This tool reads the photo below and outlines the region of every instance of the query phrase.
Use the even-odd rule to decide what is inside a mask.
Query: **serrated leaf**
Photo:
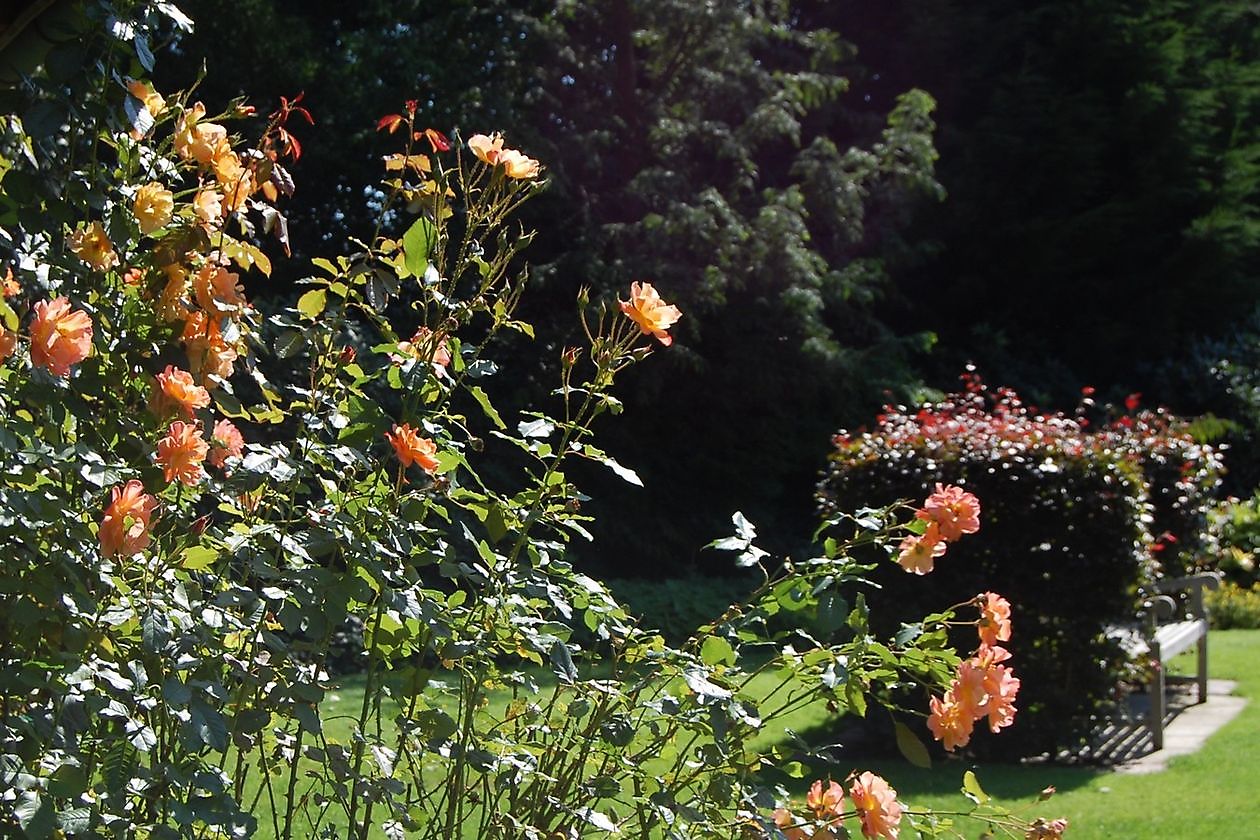
[[[521,421],[518,425],[518,432],[522,437],[529,438],[546,438],[554,431],[555,427],[554,423],[544,418],[539,418],[528,421]]]
[[[162,651],[170,641],[172,636],[172,627],[169,616],[162,610],[151,606],[143,616],[141,621],[142,641],[145,648],[151,652],[158,653]]]
[[[219,551],[205,546],[193,546],[184,550],[181,556],[180,568],[191,571],[199,571],[210,567],[218,559]]]
[[[316,319],[323,311],[326,305],[326,290],[321,288],[307,291],[299,298],[297,305],[298,310],[306,317],[312,320]]]
[[[895,721],[894,725],[896,742],[899,750],[911,765],[925,769],[931,769],[930,756],[926,747],[918,737],[911,731],[907,725],[900,721]]]

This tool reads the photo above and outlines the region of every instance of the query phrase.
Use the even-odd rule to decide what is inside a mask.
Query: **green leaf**
[[[51,836],[55,828],[55,815],[51,802],[43,802],[37,790],[27,790],[21,794],[13,808],[14,813],[27,838],[31,840],[40,840]]]
[[[9,304],[0,297],[0,320],[8,330],[16,332],[19,327],[19,320],[15,312]]]
[[[909,763],[920,768],[931,769],[931,760],[927,749],[920,739],[911,731],[907,725],[900,721],[894,721],[896,743],[899,750]]]
[[[782,765],[778,768],[785,774],[792,778],[804,778],[810,772],[808,767],[799,761],[792,761]]]
[[[205,546],[193,546],[188,548],[182,553],[180,567],[190,571],[199,571],[210,567],[218,559],[219,551]]]
[[[429,258],[437,241],[437,230],[431,221],[423,217],[417,219],[403,236],[403,248],[405,260],[405,265],[410,274],[418,278],[423,276],[429,264]]]
[[[506,425],[497,411],[491,403],[489,397],[480,386],[472,386],[468,388],[469,393],[475,398],[481,407],[486,417],[490,420],[501,430],[506,429]]]
[[[736,660],[736,655],[731,645],[724,638],[714,635],[709,635],[702,644],[700,653],[702,661],[706,664],[712,666],[720,663],[729,664],[734,664]]]
[[[964,773],[962,792],[968,799],[978,805],[982,805],[988,802],[990,798],[982,789],[974,772],[969,770]]]
[[[322,313],[326,305],[326,289],[311,289],[300,297],[297,304],[298,310],[309,319],[314,320]]]

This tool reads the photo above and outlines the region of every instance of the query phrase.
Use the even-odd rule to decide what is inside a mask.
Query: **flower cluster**
[[[841,824],[844,817],[856,815],[860,821],[862,834],[866,838],[884,837],[893,840],[898,838],[904,806],[897,799],[897,792],[881,777],[868,771],[860,773],[854,772],[847,780],[850,784],[848,795],[852,802],[852,810],[845,811],[845,789],[836,781],[815,780],[805,798],[809,815],[796,816],[787,808],[778,808],[772,815],[773,823],[788,840],[832,840],[849,835]]]
[[[916,519],[927,523],[923,533],[906,537],[899,546],[898,563],[908,572],[920,575],[933,571],[935,559],[945,553],[947,543],[959,541],[963,535],[976,533],[979,529],[980,505],[975,495],[955,486],[947,486],[937,483],[934,491],[916,513]]]
[[[986,592],[977,596],[974,602],[981,614],[977,626],[980,644],[972,656],[960,664],[951,686],[942,697],[931,697],[928,725],[936,739],[942,741],[946,749],[951,751],[969,743],[976,721],[987,718],[990,729],[995,733],[1014,722],[1016,709],[1014,704],[1020,685],[1011,668],[1003,663],[1010,659],[1010,652],[996,643],[1011,639],[1010,603],[996,593]]]

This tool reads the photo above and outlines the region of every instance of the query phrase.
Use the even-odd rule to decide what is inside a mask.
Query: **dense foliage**
[[[1179,574],[1206,560],[1200,535],[1219,469],[1217,454],[1191,440],[1182,423],[1162,413],[1139,412],[1093,428],[1086,417],[1036,413],[1008,389],[990,390],[969,373],[966,390],[915,410],[888,407],[870,432],[837,434],[830,467],[819,488],[823,511],[843,510],[865,498],[874,501],[922,492],[937,482],[960,484],[986,500],[983,530],[957,549],[958,562],[939,561],[931,591],[948,599],[997,585],[997,580],[1027,625],[1011,649],[1020,655],[1027,681],[1026,712],[1010,734],[989,747],[1025,755],[1076,747],[1088,736],[1095,716],[1106,708],[1130,666],[1118,641],[1108,638],[1107,627],[1133,622],[1139,587],[1165,572]],[[922,608],[924,595],[914,579],[886,566],[874,572],[882,590],[869,596],[889,630]]]

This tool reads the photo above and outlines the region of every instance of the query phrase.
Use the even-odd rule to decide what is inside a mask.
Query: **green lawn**
[[[833,768],[841,777],[851,770],[871,769],[886,777],[913,810],[967,811],[971,805],[959,792],[964,771],[974,769],[984,790],[999,804],[1035,815],[1070,819],[1069,840],[1100,838],[1241,838],[1253,836],[1252,826],[1260,823],[1260,753],[1238,748],[1240,744],[1260,743],[1260,707],[1253,703],[1194,755],[1174,759],[1166,771],[1144,776],[1116,774],[1090,769],[1047,766],[972,765],[957,760],[938,763],[930,770],[917,769],[903,762],[878,760],[853,767]],[[1210,642],[1212,676],[1237,680],[1239,694],[1260,698],[1260,630],[1213,631]],[[360,680],[348,677],[322,707],[327,732],[333,739],[347,743],[363,694]],[[766,745],[780,739],[784,726],[803,733],[824,725],[828,716],[823,708],[809,708],[797,712],[758,740]],[[963,820],[957,826],[968,838],[981,835],[983,824]],[[1059,792],[1047,803],[1033,805],[1038,791],[1053,784]],[[490,698],[491,704],[506,703],[507,696]],[[259,836],[270,836],[269,826],[264,823]],[[344,818],[333,818],[333,824],[344,828]],[[754,694],[770,686],[750,686]],[[908,839],[915,835],[904,831],[901,836]]]

